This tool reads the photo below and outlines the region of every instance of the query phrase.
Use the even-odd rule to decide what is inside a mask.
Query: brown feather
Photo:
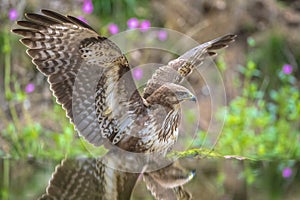
[[[72,16],[67,16],[69,20],[78,25],[86,28],[95,32],[97,32],[95,30],[85,23],[78,19]]]
[[[50,17],[60,21],[61,22],[68,23],[72,23],[72,21],[71,21],[66,17],[56,12],[50,10],[42,9],[41,12],[46,15]]]
[[[156,90],[162,85],[166,83],[179,83],[192,72],[195,67],[199,67],[202,63],[206,56],[214,56],[218,54],[212,50],[222,49],[227,47],[229,43],[233,42],[237,35],[230,34],[215,39],[208,42],[202,44],[188,51],[176,59],[171,61],[166,65],[162,66],[156,70],[152,77],[148,82],[144,90],[143,97],[146,98],[148,97]]]
[[[38,30],[40,29],[44,29],[47,27],[43,25],[43,24],[35,22],[29,21],[17,21],[17,24],[24,27]]]
[[[50,18],[46,16],[34,13],[26,13],[25,16],[26,19],[30,21],[42,24],[47,25],[59,24],[60,22],[61,21],[51,18]]]

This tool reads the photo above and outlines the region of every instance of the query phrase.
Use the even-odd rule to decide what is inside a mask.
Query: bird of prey
[[[66,111],[66,115],[74,125],[79,134],[91,143],[97,146],[107,143],[112,146],[116,146],[126,151],[140,153],[158,152],[164,154],[171,149],[177,139],[180,120],[180,103],[189,100],[196,101],[195,96],[186,88],[179,84],[207,57],[217,54],[213,51],[227,46],[230,42],[234,41],[235,35],[229,34],[200,45],[187,52],[178,58],[157,69],[147,84],[142,95],[137,89],[130,73],[130,67],[126,58],[119,48],[110,40],[97,34],[89,25],[72,16],[65,16],[50,10],[41,10],[42,14],[30,13],[25,14],[26,20],[16,22],[22,27],[11,31],[22,36],[21,42],[28,47],[27,54],[31,57],[32,61],[43,74],[48,77],[50,88],[59,103]]]

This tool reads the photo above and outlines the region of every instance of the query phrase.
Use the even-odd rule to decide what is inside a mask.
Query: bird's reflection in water
[[[178,160],[162,168],[152,172],[136,173],[127,172],[112,168],[103,162],[108,162],[103,158],[78,158],[76,159],[65,159],[57,167],[50,180],[45,194],[40,197],[39,200],[57,200],[84,200],[125,200],[129,199],[138,180],[143,180],[145,183],[147,188],[155,199],[164,199],[168,200],[185,199],[191,199],[192,197],[188,191],[184,189],[183,185],[188,182],[194,177],[194,170],[188,170],[181,166]]]
[[[168,166],[159,170],[152,172],[143,174],[143,179],[148,189],[155,198],[156,199],[175,199],[173,200],[180,199],[191,199],[191,195],[188,191],[183,188],[183,185],[191,180],[195,174],[195,170],[188,170],[184,168],[180,165],[179,161],[176,161]]]

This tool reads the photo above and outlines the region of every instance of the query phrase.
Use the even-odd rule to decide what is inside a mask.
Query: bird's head
[[[182,102],[187,100],[192,101],[196,101],[196,97],[186,88],[180,85],[179,85],[172,83],[167,83],[161,86],[148,97],[145,99],[146,103],[146,104],[151,105],[159,104],[167,107],[172,108]]]

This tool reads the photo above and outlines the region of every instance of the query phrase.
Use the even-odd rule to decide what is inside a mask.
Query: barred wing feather
[[[132,77],[128,75],[121,79],[124,74],[129,74],[130,69],[126,59],[118,47],[112,42],[106,38],[99,36],[90,26],[71,16],[65,16],[49,10],[42,10],[43,14],[26,14],[27,21],[18,21],[18,24],[24,28],[14,29],[13,32],[23,36],[21,42],[29,48],[27,52],[32,59],[32,61],[43,74],[48,77],[50,88],[58,103],[61,104],[70,120],[81,135],[85,137],[88,141],[96,145],[100,145],[104,142],[103,138],[109,138],[112,142],[119,132],[118,127],[124,124],[123,126],[129,126],[129,122],[124,123],[124,118],[128,118],[129,102],[128,100],[136,90]],[[140,95],[134,95],[136,99],[131,99],[140,106],[142,103]]]

